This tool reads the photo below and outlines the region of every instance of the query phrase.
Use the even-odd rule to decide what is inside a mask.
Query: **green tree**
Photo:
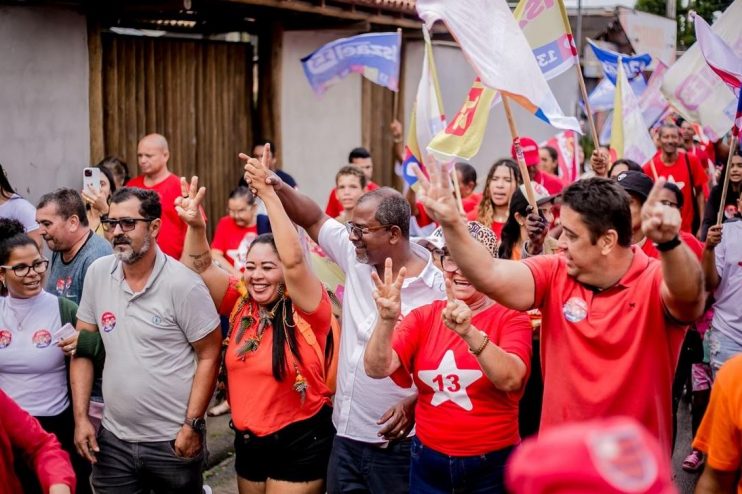
[[[676,0],[677,28],[677,46],[678,50],[687,50],[695,41],[694,25],[689,21],[688,16],[689,11],[693,10],[703,17],[710,24],[714,23],[714,12],[723,12],[732,2],[732,0],[687,0],[687,6],[686,1]],[[635,7],[638,10],[662,16],[665,16],[666,10],[666,4],[665,0],[637,0]]]

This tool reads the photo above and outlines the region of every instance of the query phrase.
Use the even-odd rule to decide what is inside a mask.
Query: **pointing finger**
[[[659,196],[661,191],[664,187],[666,180],[664,177],[659,177],[656,181],[652,189],[645,202],[644,207],[650,208],[655,206],[659,201]]]
[[[264,147],[264,150],[261,162],[261,166],[265,169],[267,169],[270,167],[268,165],[272,156],[270,143],[266,143]]]
[[[445,282],[446,294],[448,302],[455,302],[456,298],[453,292],[452,282],[448,279],[446,279]]]

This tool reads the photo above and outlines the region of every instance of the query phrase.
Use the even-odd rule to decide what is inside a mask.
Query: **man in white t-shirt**
[[[290,218],[308,232],[311,237],[346,274],[337,386],[334,405],[333,421],[337,431],[328,469],[327,489],[330,494],[345,492],[369,492],[375,494],[408,493],[410,442],[408,435],[412,427],[416,390],[400,388],[389,379],[373,380],[366,375],[363,362],[364,351],[375,325],[377,310],[373,297],[374,287],[371,276],[373,270],[383,277],[385,258],[392,258],[396,278],[397,270],[404,266],[407,273],[402,289],[403,313],[445,297],[444,280],[441,272],[434,266],[427,250],[409,241],[410,208],[403,196],[393,189],[383,188],[369,192],[360,197],[349,222],[344,225],[326,215],[312,200],[284,184],[274,175],[269,175],[248,165],[245,180],[266,180],[273,183]]]

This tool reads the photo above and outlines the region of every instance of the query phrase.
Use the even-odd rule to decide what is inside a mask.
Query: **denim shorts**
[[[742,353],[742,342],[728,336],[721,332],[717,329],[712,327],[707,332],[703,340],[708,344],[709,357],[709,361],[714,377],[722,365],[737,354]]]
[[[256,436],[248,431],[235,431],[235,469],[238,476],[253,482],[263,482],[269,479],[291,482],[307,482],[325,478],[330,454],[335,433],[335,429],[332,423],[332,408],[325,405],[315,416],[289,425],[267,436]]]

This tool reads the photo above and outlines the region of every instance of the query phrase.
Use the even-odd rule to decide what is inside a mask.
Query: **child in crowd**
[[[364,194],[367,186],[367,178],[363,171],[355,166],[348,165],[341,168],[336,175],[335,179],[336,183],[335,193],[336,197],[344,210],[335,218],[342,223],[350,221],[354,209],[360,196]]]

